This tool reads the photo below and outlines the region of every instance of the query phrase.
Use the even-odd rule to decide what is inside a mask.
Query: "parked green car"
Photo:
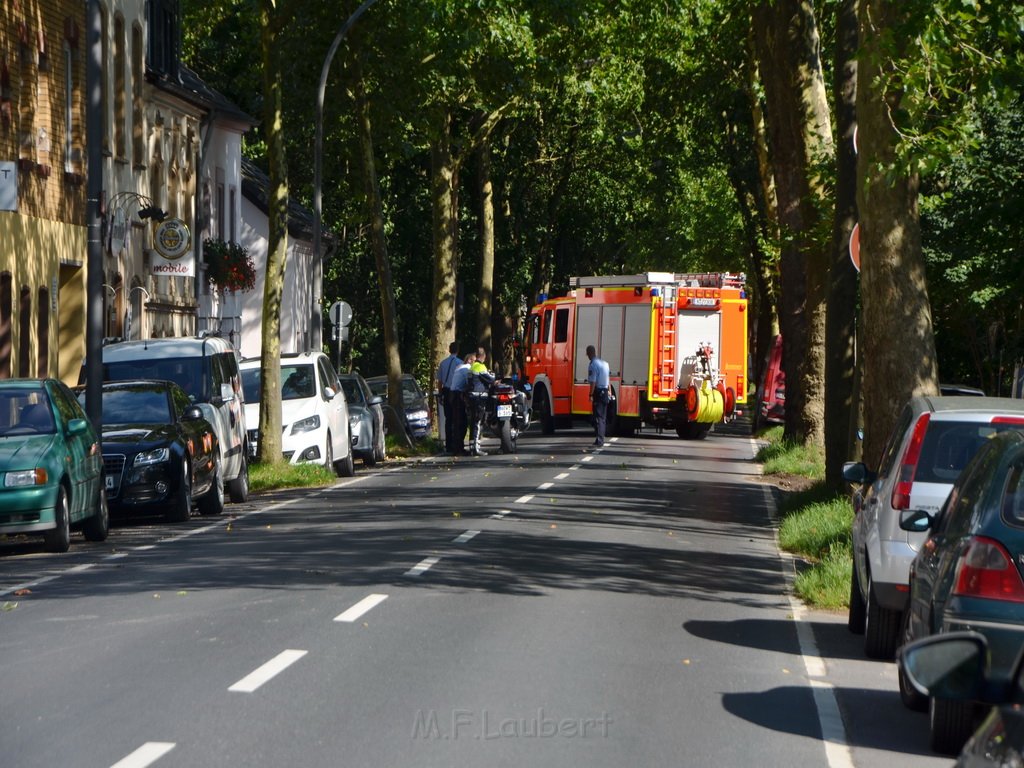
[[[103,460],[97,435],[74,395],[66,385],[55,379],[11,379],[0,381],[0,534],[23,533],[42,533],[47,549],[53,552],[65,552],[69,549],[71,526],[81,526],[86,539],[100,542],[108,536],[109,516],[103,480]]]

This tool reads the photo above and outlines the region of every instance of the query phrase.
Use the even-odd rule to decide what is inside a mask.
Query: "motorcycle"
[[[490,383],[487,393],[487,402],[484,414],[484,424],[492,435],[500,439],[501,453],[515,453],[517,439],[520,433],[526,430],[530,423],[530,399],[531,385],[527,382],[507,377]]]

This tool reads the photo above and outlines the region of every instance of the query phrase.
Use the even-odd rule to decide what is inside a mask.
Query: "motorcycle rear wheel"
[[[515,450],[515,441],[512,434],[511,420],[502,420],[500,430],[501,453],[513,453]]]

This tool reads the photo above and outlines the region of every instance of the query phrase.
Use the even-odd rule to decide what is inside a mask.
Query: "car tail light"
[[[993,599],[1014,602],[1024,602],[1024,582],[1006,549],[997,541],[983,537],[975,537],[970,540],[961,556],[957,565],[953,594],[961,596]]]
[[[1024,418],[1020,417],[1002,416],[995,416],[990,423],[994,424],[1001,424],[1024,425]]]
[[[910,504],[910,495],[921,449],[930,419],[930,413],[925,413],[920,416],[914,427],[913,432],[899,467],[897,479],[891,497],[891,505],[893,509],[899,510],[908,509]]]

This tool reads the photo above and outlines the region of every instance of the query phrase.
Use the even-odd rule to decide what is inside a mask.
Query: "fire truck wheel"
[[[542,433],[546,435],[554,434],[555,426],[554,418],[546,391],[542,390],[539,394],[539,403],[537,407],[541,425]]]
[[[676,427],[677,434],[680,438],[690,440],[700,440],[704,439],[710,430],[711,425],[705,423],[687,422]]]

